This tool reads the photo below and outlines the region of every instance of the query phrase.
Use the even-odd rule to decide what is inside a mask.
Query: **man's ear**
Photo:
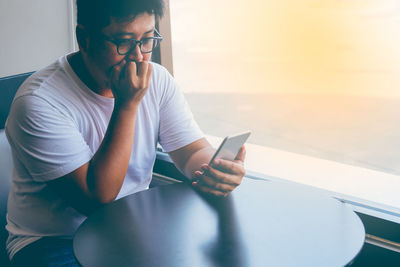
[[[76,36],[79,48],[80,51],[87,52],[89,44],[89,39],[88,41],[89,36],[87,32],[83,26],[81,25],[77,25],[76,28]]]

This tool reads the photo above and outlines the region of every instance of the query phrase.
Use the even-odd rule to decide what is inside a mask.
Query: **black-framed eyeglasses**
[[[155,28],[154,31],[155,36],[142,38],[142,40],[130,39],[115,39],[108,36],[104,34],[100,33],[100,36],[106,40],[116,45],[118,54],[122,55],[126,55],[132,52],[136,47],[139,43],[139,46],[141,53],[149,53],[151,52],[159,45],[163,38],[158,32]]]

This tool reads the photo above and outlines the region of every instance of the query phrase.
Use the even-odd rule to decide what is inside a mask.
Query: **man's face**
[[[87,51],[87,67],[99,86],[107,86],[109,83],[109,76],[114,66],[120,63],[123,59],[137,62],[148,61],[151,59],[151,53],[141,53],[139,45],[137,45],[128,55],[120,55],[117,51],[117,47],[114,43],[102,38],[92,38]],[[116,40],[129,39],[141,40],[144,38],[154,36],[155,22],[155,16],[147,13],[144,13],[137,15],[133,21],[123,22],[116,22],[113,18],[110,25],[102,29],[102,33],[109,38]]]

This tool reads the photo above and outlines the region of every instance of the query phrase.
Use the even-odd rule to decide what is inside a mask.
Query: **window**
[[[391,211],[400,216],[400,201],[398,195],[400,184],[400,149],[399,137],[400,92],[397,88],[400,82],[400,2],[395,0],[376,1],[354,0],[350,1],[320,0],[295,1],[291,0],[267,1],[254,0],[244,1],[203,1],[169,0],[174,76],[185,93],[197,121],[208,135],[220,137],[246,130],[253,130],[249,142],[247,164],[248,169],[265,175],[307,184],[335,192],[340,196],[349,196],[362,202]]]

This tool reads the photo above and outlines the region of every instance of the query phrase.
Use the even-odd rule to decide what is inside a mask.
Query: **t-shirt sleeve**
[[[27,171],[34,180],[40,182],[49,181],[63,176],[73,171],[89,161],[93,154],[72,120],[67,115],[63,114],[42,98],[32,95],[25,95],[15,99],[12,106],[6,125],[6,134],[13,151],[14,156],[21,162]]]
[[[185,98],[182,92],[177,85],[173,78],[166,69],[161,67],[157,71],[157,75],[159,80],[158,84],[162,90],[162,94],[160,106],[160,118],[159,141],[164,151],[169,152],[176,150],[204,137],[204,135],[195,121],[193,115]]]

